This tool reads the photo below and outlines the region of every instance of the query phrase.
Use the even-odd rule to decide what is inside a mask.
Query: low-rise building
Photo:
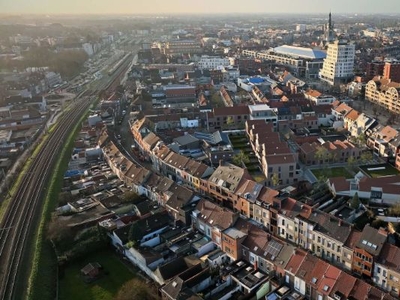
[[[397,247],[388,243],[385,243],[382,248],[381,252],[374,263],[373,278],[374,283],[384,290],[391,292],[397,296],[400,296],[400,248]]]
[[[361,275],[372,277],[374,270],[374,263],[378,258],[387,239],[387,232],[382,229],[377,230],[369,225],[366,225],[363,230],[359,240],[355,246],[353,259],[352,270],[353,271]]]
[[[325,95],[322,93],[316,90],[311,89],[311,90],[306,91],[305,94],[306,99],[310,100],[314,105],[322,105],[331,104],[337,99],[333,96],[329,95]]]

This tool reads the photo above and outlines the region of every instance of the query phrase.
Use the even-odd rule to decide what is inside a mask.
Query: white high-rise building
[[[355,49],[355,45],[347,40],[342,39],[334,41],[328,44],[327,55],[324,61],[323,66],[319,73],[319,76],[321,80],[326,82],[331,85],[335,85],[346,82],[354,76],[354,67]]]

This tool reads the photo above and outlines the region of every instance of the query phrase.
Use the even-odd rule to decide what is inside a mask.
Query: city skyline
[[[396,0],[389,0],[381,1],[378,6],[377,1],[367,0],[363,1],[362,7],[357,3],[342,0],[332,1],[325,1],[316,5],[314,1],[310,0],[297,0],[291,1],[290,6],[278,6],[275,1],[267,0],[250,0],[245,3],[241,2],[235,2],[224,0],[217,1],[205,0],[201,1],[187,0],[172,0],[164,1],[156,0],[145,2],[135,3],[135,1],[123,0],[110,1],[102,0],[93,1],[93,0],[86,1],[72,0],[67,2],[58,0],[39,0],[35,1],[25,0],[7,1],[1,0],[2,13],[9,14],[211,14],[234,13],[263,13],[278,14],[283,13],[314,14],[325,13],[330,10],[334,13],[365,14],[386,13],[395,14],[400,13],[400,9]]]

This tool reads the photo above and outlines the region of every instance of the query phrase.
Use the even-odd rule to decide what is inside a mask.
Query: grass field
[[[94,300],[112,300],[115,296],[121,286],[135,276],[115,255],[111,250],[105,250],[105,251],[92,254],[82,259],[71,264],[66,267],[59,282],[59,300],[73,300],[77,299]],[[85,283],[80,276],[80,271],[84,266],[91,262],[99,262],[107,274],[101,278],[91,283]]]
[[[316,178],[325,177],[329,178],[332,177],[344,177],[348,179],[353,178],[353,177],[346,168],[342,167],[335,167],[333,168],[328,168],[324,169],[324,168],[319,169],[315,169],[311,170],[313,174],[314,174]]]
[[[388,164],[384,164],[386,165],[380,165],[374,166],[368,165],[370,166],[364,166],[360,167],[366,174],[373,178],[376,178],[386,176],[399,175],[400,173],[397,169],[390,165]],[[378,170],[368,170],[369,168],[373,168],[376,167],[383,167],[386,169]]]

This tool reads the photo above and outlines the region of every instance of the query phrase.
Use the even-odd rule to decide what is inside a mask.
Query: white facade
[[[387,282],[388,271],[387,267],[381,264],[377,263],[374,264],[374,269],[373,273],[374,275],[373,279],[374,283],[383,289],[387,290],[388,287]]]
[[[276,128],[278,121],[278,117],[277,115],[272,108],[271,108],[266,104],[260,104],[258,105],[250,105],[248,106],[250,113],[250,117],[249,115],[250,120],[264,120],[267,122],[272,122],[274,126],[274,128]]]
[[[320,79],[326,82],[331,85],[335,85],[342,82],[347,80],[353,76],[354,72],[355,45],[346,40],[337,40],[332,43],[328,44],[327,56],[324,61],[323,66],[319,74]]]
[[[222,71],[223,75],[223,80],[226,81],[233,81],[240,77],[240,72],[239,68],[235,67],[226,67],[225,69],[224,67]]]
[[[198,63],[198,65],[199,69],[203,70],[204,69],[214,69],[218,67],[223,67],[231,65],[230,64],[230,62],[229,58],[225,57],[225,58],[220,57],[203,55]]]

